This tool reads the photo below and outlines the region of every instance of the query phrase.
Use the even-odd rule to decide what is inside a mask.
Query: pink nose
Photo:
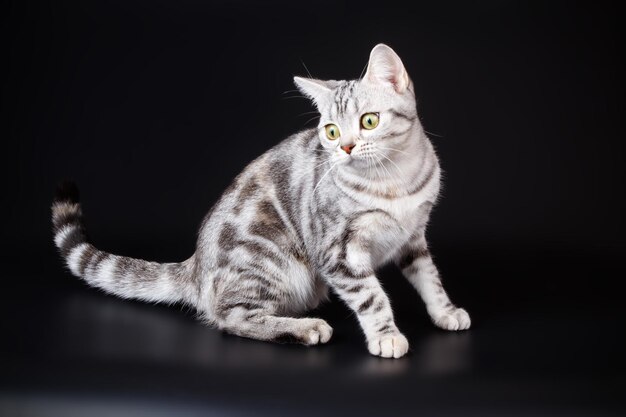
[[[355,144],[350,144],[352,145],[341,146],[341,150],[342,148],[347,154],[351,154],[352,149],[355,147]]]

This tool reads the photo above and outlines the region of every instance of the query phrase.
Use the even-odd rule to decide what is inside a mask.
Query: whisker
[[[304,125],[305,125],[310,122],[316,119],[318,119],[322,116],[317,115],[319,116],[313,116],[315,117],[311,118],[304,123]]]
[[[374,167],[376,172],[378,181],[382,181],[382,175],[381,177],[379,170],[378,172],[378,167],[379,161],[376,159],[374,159],[373,160],[375,163]],[[375,156],[376,158],[376,155],[374,154],[372,154],[373,159]]]
[[[441,135],[434,133],[428,131],[424,129],[424,132],[428,133],[427,134],[443,138],[445,136]]]
[[[359,75],[359,80],[362,80],[364,74],[367,67],[368,67],[368,63],[366,63],[361,72],[360,77]]]
[[[379,160],[383,169],[387,174],[389,178],[393,180],[394,178],[393,176],[384,164],[382,159],[378,158],[378,156],[375,152],[374,154]]]
[[[389,176],[388,180],[390,180],[395,186],[399,185],[398,180],[395,176],[393,176],[384,164],[382,160],[383,159],[380,159],[378,154],[376,153],[372,154],[375,156],[376,156],[380,163],[383,169],[387,172]]]
[[[407,155],[411,155],[410,154],[404,151],[398,149],[387,147],[380,147],[380,146],[377,148],[385,150],[390,150],[402,153]]]
[[[339,161],[332,165],[331,166],[321,178],[318,182],[314,188],[313,193],[314,194],[316,190],[323,180],[331,171],[338,163]]]
[[[371,168],[372,168],[376,169],[376,165],[373,164],[374,160],[374,158],[372,155],[368,155],[368,161],[369,169],[367,174],[368,178],[372,178],[371,172]],[[367,184],[368,188],[371,189],[372,187],[372,186],[371,182]]]
[[[304,96],[300,95],[295,95],[297,96],[283,97],[282,98],[283,100],[290,99],[299,98],[303,99],[307,99],[308,101],[308,98]]]
[[[314,78],[313,77],[308,69],[302,59],[300,59],[302,64],[310,78]]]
[[[381,153],[380,156],[381,156],[386,159],[394,165],[402,177],[403,180],[405,178],[405,174],[404,173],[398,166],[394,161],[387,156]]]
[[[311,174],[311,171],[312,170],[313,171],[317,169],[319,167],[327,163],[331,160],[331,155],[328,155],[323,161],[318,163],[315,165],[309,170],[307,170],[298,177],[297,176],[296,181],[299,181],[306,176]]]
[[[322,162],[314,166],[313,169],[314,169],[324,164],[329,162],[331,158],[330,157],[330,156],[327,158]]]

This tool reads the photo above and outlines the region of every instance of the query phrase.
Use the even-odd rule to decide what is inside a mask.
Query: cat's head
[[[361,79],[348,81],[324,80],[297,77],[293,78],[299,90],[312,100],[320,113],[318,129],[320,143],[330,154],[331,162],[343,165],[369,166],[375,163],[376,159],[390,158],[395,159],[403,152],[407,151],[410,144],[415,142],[415,131],[420,127],[417,115],[415,97],[412,83],[399,56],[389,47],[383,44],[378,44],[371,51],[366,74]]]

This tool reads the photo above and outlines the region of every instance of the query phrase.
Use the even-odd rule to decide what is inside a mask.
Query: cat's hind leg
[[[330,340],[333,330],[324,320],[316,318],[299,318],[275,316],[263,311],[250,310],[243,306],[231,310],[228,316],[219,322],[219,327],[229,333],[240,336],[259,340],[283,343],[298,343],[306,345],[314,345],[326,343]]]
[[[240,268],[235,272],[225,273],[220,280],[214,281],[215,296],[212,314],[213,321],[220,329],[232,334],[253,339],[283,343],[300,343],[306,345],[313,345],[329,342],[333,331],[326,321],[316,318],[297,318],[291,316],[307,310],[307,305],[293,296],[299,292],[276,274],[270,274],[267,269]]]

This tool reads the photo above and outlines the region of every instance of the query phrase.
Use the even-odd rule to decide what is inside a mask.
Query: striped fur
[[[439,192],[441,170],[434,150],[417,117],[413,87],[399,58],[388,46],[378,45],[372,51],[367,73],[362,79],[351,81],[322,81],[295,77],[295,81],[300,90],[312,99],[321,114],[319,127],[301,132],[288,138],[252,162],[233,182],[202,222],[195,254],[183,263],[161,264],[109,254],[97,249],[87,241],[76,189],[66,184],[51,207],[55,242],[72,273],[86,280],[89,284],[121,297],[168,303],[183,302],[196,308],[208,322],[230,333],[261,340],[309,344],[327,343],[333,329],[322,319],[297,317],[324,301],[330,288],[354,311],[363,330],[370,353],[385,357],[402,357],[408,350],[408,343],[395,324],[391,305],[376,276],[375,270],[387,262],[395,261],[422,297],[435,325],[450,330],[467,329],[471,323],[467,313],[452,304],[444,290],[426,244],[425,231],[431,209]],[[374,130],[360,128],[360,116],[370,112],[379,113],[380,123]],[[339,139],[331,140],[326,137],[324,126],[329,123],[337,124],[342,134]],[[354,145],[350,154],[343,149]]]
[[[172,303],[181,301],[188,302],[197,299],[197,295],[182,291],[179,284],[190,280],[193,276],[194,257],[182,263],[161,264],[110,254],[97,249],[87,241],[82,218],[82,212],[78,199],[78,191],[72,183],[64,183],[59,187],[52,209],[52,220],[55,236],[54,240],[70,271],[75,275],[83,278],[91,285],[112,294],[125,298],[134,298],[147,301]]]

